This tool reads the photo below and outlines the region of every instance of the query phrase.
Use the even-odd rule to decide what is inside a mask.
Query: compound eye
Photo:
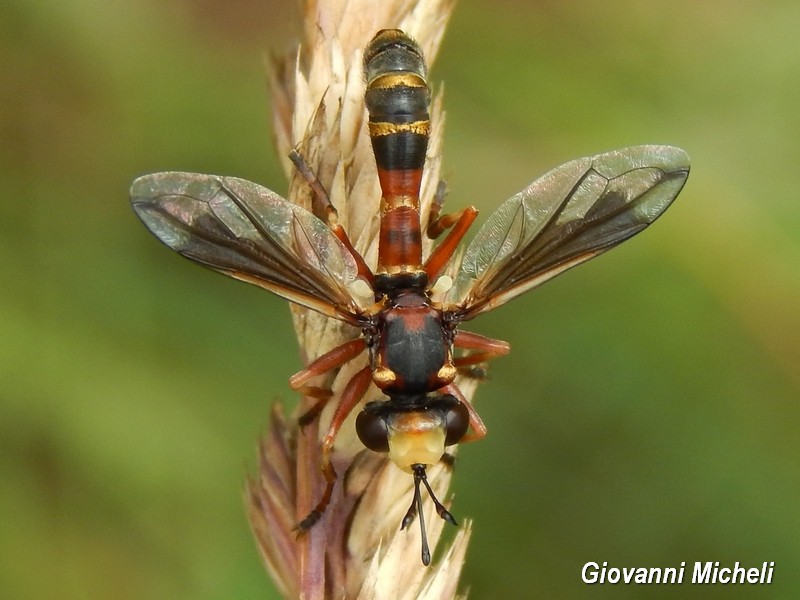
[[[469,424],[469,413],[466,407],[462,402],[459,402],[448,409],[445,416],[446,421],[445,426],[446,433],[445,446],[449,446],[457,443],[463,438],[467,431]]]
[[[387,453],[389,449],[388,438],[388,430],[386,420],[381,416],[363,411],[357,415],[355,426],[357,434],[362,443],[369,449],[375,452]]]

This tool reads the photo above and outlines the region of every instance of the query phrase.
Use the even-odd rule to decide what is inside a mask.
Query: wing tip
[[[669,166],[668,172],[680,172],[684,171],[688,174],[690,167],[690,159],[688,153],[683,149],[679,147],[670,145],[644,145],[637,147],[643,150],[642,154],[652,158],[663,166],[662,168]]]

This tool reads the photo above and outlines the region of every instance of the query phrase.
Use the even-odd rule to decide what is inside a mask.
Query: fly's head
[[[451,394],[427,395],[419,398],[403,396],[390,397],[389,402],[369,402],[356,419],[357,434],[367,448],[376,452],[387,453],[394,464],[414,477],[414,495],[410,506],[402,521],[401,528],[406,528],[419,515],[422,545],[421,557],[423,564],[428,565],[431,559],[424,522],[420,484],[424,486],[432,500],[439,516],[453,525],[457,524],[453,516],[436,497],[427,479],[426,469],[442,460],[446,447],[458,443],[465,435],[469,426],[469,413],[465,405]]]
[[[368,403],[356,419],[356,428],[359,438],[367,448],[376,452],[387,453],[392,462],[406,472],[413,473],[415,465],[431,466],[439,462],[445,452],[445,447],[458,443],[465,435],[469,425],[469,414],[466,407],[454,395],[442,394],[413,399],[405,398],[391,398],[388,402],[380,401]]]

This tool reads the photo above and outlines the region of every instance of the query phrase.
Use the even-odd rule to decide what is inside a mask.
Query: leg
[[[303,370],[291,376],[289,380],[290,387],[306,396],[318,400],[308,410],[299,417],[298,422],[301,429],[313,421],[320,413],[332,395],[330,391],[314,386],[305,385],[312,379],[342,365],[359,355],[366,347],[366,342],[361,338],[357,338],[334,348],[318,358]]]
[[[311,528],[321,517],[325,511],[330,501],[337,476],[336,472],[330,460],[335,440],[344,421],[366,392],[371,382],[371,370],[369,364],[353,376],[346,386],[339,401],[327,431],[322,439],[322,470],[326,480],[326,487],[321,499],[312,511],[296,527],[301,533]]]
[[[425,263],[424,268],[430,281],[434,281],[435,279],[450,260],[461,241],[478,214],[478,210],[470,206],[457,213],[442,216],[437,218],[436,225],[430,224],[428,229],[429,233],[434,226],[434,231],[444,231],[446,227],[451,227],[449,234],[432,252]]]
[[[436,239],[446,230],[454,226],[465,210],[476,210],[472,206],[457,213],[442,214],[444,200],[447,192],[446,188],[446,184],[444,180],[440,180],[430,210],[426,232],[427,237],[431,239]]]
[[[481,352],[476,354],[468,355],[455,358],[453,362],[454,365],[461,376],[479,381],[485,381],[489,379],[488,370],[488,362],[484,359],[492,357],[481,356]]]
[[[446,230],[452,228],[451,232],[443,242],[437,246],[426,261],[425,268],[429,281],[433,282],[436,277],[451,259],[456,248],[478,214],[478,210],[470,206],[456,213],[441,215],[446,193],[446,184],[442,179],[438,185],[430,210],[426,232],[428,238],[436,239]]]
[[[328,194],[311,168],[300,153],[294,148],[289,154],[290,159],[300,175],[304,178],[311,188],[314,196],[312,207],[312,211],[315,215],[324,220],[331,226],[338,223],[338,212],[331,202]]]
[[[436,239],[447,228],[453,224],[443,226],[441,213],[447,192],[446,182],[440,179],[435,193],[429,214],[426,234],[429,239]]]
[[[466,350],[475,350],[484,355],[483,360],[508,354],[510,351],[510,344],[504,341],[486,337],[472,332],[458,330],[455,335],[454,342],[455,347]]]
[[[458,330],[454,340],[454,346],[464,350],[472,350],[472,352],[453,358],[453,365],[464,375],[478,379],[486,379],[486,362],[498,356],[507,354],[510,350],[510,346],[507,342],[490,338],[470,332]]]
[[[442,392],[455,396],[458,400],[464,404],[468,411],[469,417],[469,424],[472,431],[463,437],[459,443],[474,441],[481,439],[487,434],[487,429],[477,412],[468,400],[467,400],[455,384],[450,384],[442,388]]]
[[[331,202],[328,194],[309,165],[297,150],[292,150],[288,156],[297,170],[310,186],[313,192],[314,198],[312,205],[313,213],[318,216],[324,215],[324,219],[335,235],[346,247],[357,263],[359,275],[372,284],[373,274],[371,270],[366,264],[363,258],[354,248],[346,232],[338,221],[338,212]]]
[[[340,366],[359,355],[366,347],[366,341],[362,338],[358,338],[339,345],[315,360],[304,369],[296,373],[290,377],[289,382],[290,387],[294,390],[301,390],[305,384],[313,378]],[[308,394],[315,397],[315,394]]]
[[[314,398],[316,401],[311,408],[299,416],[298,420],[298,424],[301,430],[302,430],[316,419],[324,408],[332,395],[332,391],[314,386],[303,386],[298,390],[305,398]]]

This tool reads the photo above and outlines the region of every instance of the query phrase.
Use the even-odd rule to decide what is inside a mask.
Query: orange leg
[[[339,401],[327,431],[323,437],[321,446],[322,458],[322,470],[326,480],[326,487],[320,500],[313,510],[297,525],[297,529],[301,532],[308,530],[319,520],[326,509],[331,499],[337,475],[330,458],[337,435],[344,421],[365,394],[372,380],[371,367],[367,365],[353,376],[346,386]]]
[[[358,338],[344,343],[336,347],[319,357],[304,369],[296,373],[290,377],[289,382],[290,387],[295,390],[299,390],[312,379],[342,365],[360,354],[366,347],[366,341],[362,338]]]
[[[468,331],[458,330],[455,335],[454,342],[454,346],[461,349],[470,350],[475,350],[485,355],[483,360],[508,354],[510,351],[510,344],[504,341],[491,338]]]
[[[424,267],[430,281],[434,281],[441,271],[449,262],[464,236],[478,215],[478,210],[473,207],[468,207],[457,213],[438,217],[435,223],[441,223],[441,231],[448,227],[452,227],[445,239],[435,248],[426,261]],[[440,227],[438,226],[434,229],[438,231]],[[428,226],[429,233],[432,225]]]
[[[318,358],[303,370],[291,376],[289,382],[291,388],[298,391],[307,397],[315,398],[317,401],[305,412],[299,417],[298,422],[301,429],[315,420],[326,405],[332,394],[329,390],[325,390],[315,386],[307,385],[308,381],[333,369],[341,366],[361,353],[367,347],[364,338],[358,338],[339,345]]]
[[[297,150],[292,150],[288,156],[297,170],[310,186],[314,194],[313,212],[317,216],[324,219],[334,234],[345,246],[356,261],[359,275],[368,281],[372,285],[374,275],[360,254],[354,248],[346,232],[338,220],[338,212],[333,205],[327,192],[319,181],[316,175],[302,156]]]
[[[479,379],[487,379],[485,363],[495,357],[507,354],[510,350],[510,346],[507,342],[490,338],[470,332],[458,330],[454,342],[454,346],[466,350],[472,350],[473,352],[456,357],[452,361],[454,365],[462,375]]]
[[[441,215],[446,194],[446,185],[443,180],[439,182],[431,207],[426,232],[429,239],[436,239],[446,230],[452,228],[446,239],[436,247],[426,262],[425,268],[429,281],[433,281],[447,264],[452,257],[461,240],[477,216],[478,212],[474,207],[468,207],[456,213]]]
[[[440,180],[431,207],[429,214],[426,234],[429,239],[436,239],[447,229],[455,225],[460,217],[463,210],[456,213],[441,214],[446,194],[446,185],[444,180]],[[464,210],[477,210],[473,207],[470,207]]]
[[[472,432],[467,434],[461,439],[460,443],[479,440],[486,436],[487,429],[477,412],[468,400],[464,396],[458,387],[454,384],[450,384],[441,388],[442,392],[455,396],[460,402],[464,404],[468,411],[469,417],[469,424]]]

